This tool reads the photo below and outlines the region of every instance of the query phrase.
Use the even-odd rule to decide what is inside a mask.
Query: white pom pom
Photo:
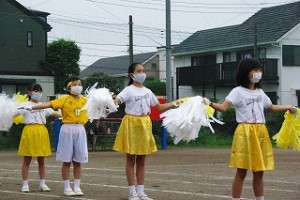
[[[90,88],[85,91],[86,96],[88,97],[88,100],[86,104],[83,109],[87,109],[88,118],[92,121],[94,119],[106,118],[109,113],[118,111],[117,110],[117,104],[116,106],[112,97],[112,93],[106,88],[97,88],[96,89],[97,83]]]
[[[0,130],[4,131],[8,131],[12,125],[13,123],[13,119],[15,111],[16,113],[17,107],[17,103],[15,99],[13,99],[9,98],[6,94],[2,93],[0,93],[0,109],[1,113],[0,118]]]
[[[160,115],[163,119],[162,125],[166,127],[167,130],[170,134],[170,136],[174,137],[174,144],[176,144],[182,140],[184,141],[188,141],[196,139],[202,126],[209,127],[213,133],[214,131],[210,123],[215,121],[220,122],[221,121],[211,120],[209,119],[206,111],[203,99],[201,96],[196,96],[189,99],[190,100],[181,104],[178,108],[169,110],[165,112]]]

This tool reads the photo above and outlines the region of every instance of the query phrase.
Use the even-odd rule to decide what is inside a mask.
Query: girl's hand
[[[297,107],[293,106],[291,107],[293,108],[289,109],[289,111],[290,113],[295,114],[297,113]]]
[[[178,107],[183,103],[189,100],[190,98],[189,97],[185,97],[185,98],[178,99],[172,102],[172,104],[175,106],[173,107]]]
[[[212,102],[208,99],[209,98],[203,97],[203,101],[204,105],[212,106]]]

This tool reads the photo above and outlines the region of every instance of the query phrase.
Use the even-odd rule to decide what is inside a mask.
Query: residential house
[[[90,75],[97,72],[101,72],[108,75],[116,77],[119,79],[119,84],[120,90],[124,88],[128,83],[128,74],[127,74],[129,63],[129,55],[126,55],[122,56],[104,58],[100,59],[80,72],[80,77],[81,79],[85,79]],[[159,57],[157,53],[158,52],[152,52],[148,53],[144,53],[138,54],[133,55],[133,62],[137,62],[143,64],[145,70],[147,75],[147,80],[159,80]]]
[[[235,76],[238,64],[242,58],[251,57],[258,58],[262,63],[264,67],[263,72],[263,89],[275,104],[285,104],[300,105],[300,1],[297,2],[278,6],[263,8],[241,24],[199,31],[195,33],[176,46],[172,51],[174,58],[175,80],[176,89],[174,92],[178,98],[182,97],[199,95],[223,101],[228,92],[235,86]]]
[[[0,3],[0,92],[4,92],[7,94],[13,94],[19,91],[23,94],[27,94],[27,85],[34,82],[41,84],[45,95],[44,100],[46,100],[46,95],[50,96],[54,95],[54,76],[58,69],[45,62],[46,57],[47,37],[47,32],[51,31],[51,27],[47,22],[47,17],[49,13],[40,11],[30,10],[26,8],[16,1],[14,0],[2,0]]]

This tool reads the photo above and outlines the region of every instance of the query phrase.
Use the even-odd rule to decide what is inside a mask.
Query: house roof
[[[47,22],[40,18],[41,17],[47,17],[50,13],[45,12],[41,11],[33,10],[28,9],[21,4],[14,0],[7,0],[7,2],[11,3],[13,5],[21,11],[25,13],[25,14],[29,16],[43,27],[45,31],[50,31],[52,28]]]
[[[100,72],[111,75],[122,74],[123,74],[127,73],[129,62],[129,55],[126,55],[122,56],[104,58],[100,59],[80,72],[80,76],[81,78],[85,78],[91,74],[95,73],[96,72]],[[133,55],[133,62],[141,63],[144,64],[158,53],[156,52],[149,52],[151,53],[147,53],[137,54]]]
[[[264,44],[277,42],[280,38],[298,24],[300,23],[300,1],[294,3],[277,6],[266,8],[260,10],[241,24],[237,25],[223,27],[199,31],[198,31],[186,39],[174,48],[172,52],[175,55],[186,54],[220,50],[248,46],[253,46],[254,42],[254,27],[257,26],[257,44]]]

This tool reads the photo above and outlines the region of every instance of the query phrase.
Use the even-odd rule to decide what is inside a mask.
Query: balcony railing
[[[228,63],[221,63],[210,65],[193,66],[189,67],[183,67],[177,68],[177,85],[189,85],[193,86],[212,85],[218,86],[235,85],[235,78],[237,70],[238,62],[230,62]],[[263,75],[262,79],[264,82],[277,83],[279,79],[278,74],[278,70],[277,59],[259,59],[263,66]]]

